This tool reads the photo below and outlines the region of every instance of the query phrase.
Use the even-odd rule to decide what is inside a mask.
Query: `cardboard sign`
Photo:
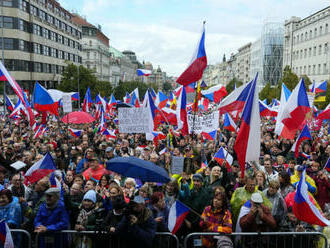
[[[151,121],[151,114],[147,108],[119,108],[118,111],[118,116],[119,132],[122,133],[150,133],[152,132]]]
[[[172,163],[171,170],[172,174],[181,174],[183,172],[184,162],[184,157],[174,156],[172,156]]]
[[[63,112],[67,113],[72,112],[72,104],[71,95],[67,94],[63,94],[62,98],[63,108]]]
[[[200,116],[196,115],[195,117],[193,114],[188,114],[187,116],[189,132],[190,133],[194,132],[194,133],[198,134],[202,132],[211,132],[219,128],[219,113],[220,112],[216,111],[208,114],[204,114]]]

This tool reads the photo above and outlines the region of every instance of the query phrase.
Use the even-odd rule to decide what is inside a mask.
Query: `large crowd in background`
[[[152,247],[156,232],[168,232],[169,209],[177,199],[191,209],[176,233],[180,240],[192,232],[216,232],[226,234],[234,232],[302,232],[317,231],[329,234],[329,227],[314,226],[298,220],[293,213],[294,194],[303,169],[307,167],[306,179],[311,199],[326,217],[330,219],[330,176],[324,167],[330,155],[330,137],[328,133],[328,124],[324,122],[320,129],[312,132],[313,140],[302,143],[298,159],[291,150],[294,141],[278,138],[274,133],[275,124],[272,120],[262,119],[261,157],[259,162],[247,164],[244,178],[241,177],[241,172],[233,147],[235,143],[236,133],[224,130],[221,122],[215,141],[205,140],[199,133],[185,137],[171,133],[171,127],[164,123],[158,127],[167,137],[156,145],[151,141],[147,141],[144,134],[129,134],[117,133],[116,139],[110,139],[97,133],[95,123],[75,126],[84,130],[80,137],[73,137],[68,131],[68,125],[59,121],[49,120],[47,126],[49,131],[33,140],[33,133],[25,120],[12,120],[3,116],[0,123],[1,142],[0,149],[0,219],[4,219],[11,229],[25,229],[32,235],[63,230],[92,231],[103,231],[123,238],[134,247]],[[133,156],[150,161],[166,170],[171,177],[171,181],[165,184],[145,182],[118,174],[106,169],[106,162],[116,157],[128,157]],[[30,185],[24,184],[24,174],[31,166],[42,158],[48,151],[53,158],[57,168],[55,175],[61,184],[61,188],[51,186],[49,175]],[[212,156],[221,146],[228,150],[235,159],[229,168],[215,161]],[[180,174],[171,174],[171,156],[184,156],[184,168],[193,168]],[[218,241],[234,246],[234,241],[226,236],[218,240],[211,236],[202,238],[203,247],[215,247]],[[9,165],[17,161],[23,161],[27,166],[17,171]],[[79,238],[84,240],[85,247],[93,247],[96,241],[87,236]],[[108,123],[114,130],[118,127],[111,118]],[[253,238],[245,244],[253,247]],[[251,204],[247,208],[246,201]],[[309,242],[305,247],[311,247]]]

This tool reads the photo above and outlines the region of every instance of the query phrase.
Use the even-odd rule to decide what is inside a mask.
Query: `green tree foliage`
[[[78,88],[78,78],[79,80],[79,95],[82,100],[84,96],[88,87],[90,87],[91,92],[93,99],[99,92],[103,96],[109,97],[111,93],[111,86],[110,82],[98,81],[94,71],[80,65],[79,67],[73,64],[68,64],[62,74],[62,79],[61,83],[57,86],[57,90],[58,89],[65,92],[77,92]]]
[[[278,85],[272,87],[270,83],[267,83],[264,87],[260,92],[259,94],[259,98],[262,100],[267,99],[268,104],[269,103],[272,102],[273,98],[279,98],[280,92],[280,88],[279,90]]]
[[[226,89],[229,95],[234,89],[235,83],[237,88],[238,87],[242,85],[243,83],[235,78],[234,78],[226,85]]]
[[[163,89],[164,93],[167,93],[171,91],[172,89],[173,91],[173,89],[172,85],[168,82],[165,82],[163,85]]]
[[[282,78],[279,83],[280,85],[283,83],[292,91],[298,83],[299,83],[300,79],[291,69],[288,65],[284,69]],[[304,81],[307,90],[311,82],[311,81],[307,75],[303,75]]]

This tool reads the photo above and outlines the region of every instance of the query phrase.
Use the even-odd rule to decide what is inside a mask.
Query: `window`
[[[312,39],[312,30],[310,30],[309,37],[309,39]]]
[[[54,23],[54,17],[48,14],[47,17],[47,21],[52,24]]]
[[[308,75],[310,75],[311,70],[311,66],[309,64],[308,69]]]
[[[29,32],[30,28],[29,27],[29,23],[21,19],[19,19],[19,30],[27,32]]]
[[[63,22],[61,22],[61,28],[62,30],[66,30],[66,24]]]
[[[87,59],[91,58],[90,57],[90,52],[88,50],[87,55]]]
[[[27,2],[23,0],[22,0],[20,1],[19,2],[19,8],[24,11],[27,12]]]
[[[3,41],[4,45],[4,49],[7,50],[13,50],[14,48],[14,39],[10,38],[4,38]],[[2,50],[2,40],[0,37],[0,47]]]
[[[318,55],[321,55],[322,53],[322,45],[319,45],[319,50]]]
[[[40,36],[41,34],[41,27],[39,25],[33,24],[33,34],[38,35]]]
[[[306,66],[304,66],[303,71],[304,74],[306,74]]]
[[[328,43],[325,43],[324,46],[324,54],[327,54],[328,50]]]
[[[57,49],[53,48],[51,50],[51,56],[56,58],[57,56]]]
[[[68,60],[68,53],[67,52],[63,52],[64,54],[64,59],[67,60]]]
[[[0,20],[0,27],[2,27],[3,25],[4,28],[13,29],[14,25],[14,21],[13,17],[1,17]]]
[[[313,51],[313,56],[316,56],[316,46],[314,46]]]
[[[38,10],[35,6],[31,5],[30,6],[30,14],[36,16],[38,16]]]
[[[57,37],[58,38],[58,42],[62,44],[63,42],[63,36],[58,34]]]
[[[63,59],[63,51],[59,50],[58,51],[58,57],[59,59]]]
[[[2,6],[7,7],[13,7],[13,1],[11,0],[2,0]]]
[[[314,37],[318,36],[317,35],[317,28],[315,28],[314,33]]]
[[[308,56],[311,57],[312,52],[312,48],[309,48]]]
[[[19,50],[23,51],[28,52],[30,51],[29,46],[29,42],[23,40],[19,40]]]
[[[39,9],[39,16],[42,20],[46,20],[46,13],[43,11]]]
[[[303,57],[303,50],[301,50],[300,53],[300,59],[304,58]]]
[[[33,52],[37,54],[41,54],[41,45],[36,43],[33,43]]]
[[[49,47],[47,46],[43,46],[43,55],[49,56],[50,52]]]
[[[302,43],[303,40],[303,34],[301,34],[301,38],[300,39]]]
[[[322,35],[322,31],[323,27],[321,26],[320,25],[319,34]]]
[[[60,26],[60,21],[57,19],[56,18],[54,23],[57,28],[61,27]]]
[[[329,33],[328,32],[328,24],[325,24],[325,34]]]
[[[67,46],[68,46],[68,38],[64,37],[64,41],[63,44]]]
[[[318,64],[318,71],[317,72],[319,76],[321,73],[321,64]]]
[[[305,41],[307,41],[308,37],[308,33],[306,31],[305,33]]]
[[[323,65],[323,74],[328,74],[327,65],[325,62]]]
[[[52,41],[56,41],[56,33],[51,31],[50,34],[50,38]]]
[[[304,58],[308,57],[307,56],[307,49],[304,49]]]
[[[92,41],[90,39],[89,44],[89,46],[92,46]]]
[[[49,29],[43,28],[43,37],[47,39],[49,39],[49,32],[51,31],[47,30]]]

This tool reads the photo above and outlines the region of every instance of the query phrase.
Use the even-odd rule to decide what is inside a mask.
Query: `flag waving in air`
[[[306,181],[306,169],[304,169],[300,178],[295,195],[294,199],[293,208],[293,212],[298,219],[302,221],[306,222],[312,225],[326,226],[330,226],[330,221],[326,219],[318,209],[311,201],[308,194],[308,187]]]
[[[41,112],[48,112],[57,116],[58,116],[58,102],[55,102],[52,97],[46,89],[37,82],[36,82],[34,91],[33,96],[33,108]]]
[[[295,153],[295,157],[298,158],[299,154],[299,148],[301,144],[304,140],[312,140],[312,138],[307,125],[305,125],[296,141],[293,145],[291,149],[291,151],[294,151]]]
[[[197,46],[197,47],[190,63],[186,70],[183,72],[177,80],[177,84],[178,83],[185,86],[189,84],[199,80],[202,78],[203,72],[207,65],[207,60],[204,43],[205,41],[205,21],[203,24],[202,34]]]
[[[245,163],[249,161],[259,161],[260,153],[260,120],[258,96],[258,91],[256,86],[258,74],[257,74],[251,86],[244,108],[242,116],[242,120],[240,128],[237,136],[236,141],[234,146],[240,166],[241,170],[241,177],[244,178],[245,167]]]
[[[85,95],[82,109],[83,109],[84,112],[89,112],[92,104],[93,102],[90,90],[90,88],[88,88]]]

